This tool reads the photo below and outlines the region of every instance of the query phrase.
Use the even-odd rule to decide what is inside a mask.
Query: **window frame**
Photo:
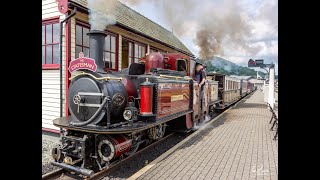
[[[187,61],[188,60],[184,59],[180,58],[182,59],[177,59],[176,62],[176,71],[180,72],[184,72],[182,71],[178,71],[179,66],[178,68],[178,62],[180,61],[184,61],[185,63],[186,69],[187,70],[183,71],[187,73],[188,71],[188,66]]]
[[[102,68],[106,71],[118,71],[119,63],[118,55],[119,47],[119,35],[115,33],[109,32],[111,31],[104,30],[105,33],[111,36],[114,36],[115,38],[115,52],[111,52],[111,37],[110,40],[110,51],[106,51],[108,50],[104,49],[103,56],[104,60],[105,58],[105,53],[110,53],[110,58],[111,58],[111,54],[115,54],[115,68],[106,68],[104,62],[104,68]],[[83,27],[88,28],[90,33],[91,28],[90,24],[85,22],[81,20],[76,18],[75,28],[75,32],[76,31],[76,27],[77,25]],[[82,34],[82,44],[81,46],[83,51],[83,47],[87,48],[89,49],[89,53],[88,54],[90,58],[90,42],[88,48],[87,46],[83,46],[83,31]],[[81,45],[77,45],[76,36],[76,32],[75,33],[75,48]],[[75,57],[77,57],[77,54],[75,54]],[[75,51],[76,53],[76,48]],[[111,59],[109,60],[111,61]]]
[[[76,50],[77,46],[80,46],[82,49],[81,53],[82,51],[83,53],[83,48],[88,48],[89,50],[88,55],[90,58],[90,43],[89,41],[89,46],[84,46],[83,43],[84,42],[83,39],[84,39],[83,36],[83,28],[87,28],[89,29],[89,33],[91,28],[90,25],[82,21],[76,19],[75,28],[75,58],[77,58]],[[77,37],[76,33],[77,25],[81,27],[82,27],[82,30],[81,35],[82,33],[81,45],[77,44]]]
[[[131,54],[132,52],[131,56],[128,51],[128,58],[129,62],[128,63],[128,68],[133,62],[134,64],[135,57],[136,59],[135,54],[135,44],[142,46],[146,47],[145,48],[145,54],[147,54],[147,44],[145,44],[141,42],[133,40],[129,38],[123,36],[122,39],[126,40],[127,42],[128,40],[128,44],[132,43],[133,45],[132,51]],[[137,59],[139,59],[145,56],[145,55],[139,58]],[[139,53],[139,48],[138,50],[138,55]],[[129,52],[129,49],[128,50]]]
[[[53,47],[54,45],[58,45],[59,48],[57,49],[60,49],[60,31],[58,34],[59,38],[59,42],[57,43],[51,42],[50,44],[46,44],[46,27],[47,25],[51,25],[53,27],[53,24],[58,24],[59,32],[60,30],[60,21],[59,16],[57,16],[55,17],[44,19],[42,19],[42,27],[44,24],[45,28],[45,34],[44,39],[45,37],[45,44],[41,46],[43,47],[44,46],[51,45],[52,47],[52,62],[53,60],[53,54],[54,56]],[[60,69],[60,53],[59,56],[58,54],[59,64],[55,64],[51,63],[52,64],[46,64],[46,47],[45,50],[45,64],[42,64],[42,68],[43,70],[47,70],[54,69],[52,70]],[[52,29],[52,42],[53,40],[53,28]]]
[[[111,61],[111,54],[115,54],[115,66],[114,70],[113,68],[106,68],[105,65],[105,60],[104,63],[104,69],[105,71],[109,70],[114,71],[118,71],[118,50],[119,42],[118,37],[120,37],[116,34],[108,31],[105,31],[108,36],[112,36],[115,37],[115,52],[112,52],[111,49],[112,50],[111,42],[112,42],[110,37],[110,52],[109,50],[108,52],[105,48],[104,51],[104,60],[105,58],[105,53],[109,53],[110,55],[110,63]]]

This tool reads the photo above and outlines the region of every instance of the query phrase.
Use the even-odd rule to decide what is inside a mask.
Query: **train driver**
[[[200,89],[199,98],[200,98],[200,106],[202,110],[202,106],[203,92],[204,86],[206,78],[206,73],[204,69],[204,66],[200,64],[198,64],[197,63],[196,68],[195,78],[198,83],[198,85]]]

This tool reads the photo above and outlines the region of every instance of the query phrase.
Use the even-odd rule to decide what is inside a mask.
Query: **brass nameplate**
[[[174,101],[183,100],[183,95],[182,94],[180,95],[175,95],[171,96],[171,102]]]

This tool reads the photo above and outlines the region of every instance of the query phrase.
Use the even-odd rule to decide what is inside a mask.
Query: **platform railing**
[[[272,120],[274,120],[272,125],[270,129],[272,131],[274,131],[274,127],[276,126],[276,133],[273,139],[273,140],[277,140],[278,134],[278,118],[274,110],[274,108],[273,110],[268,102],[269,111],[270,110],[272,114],[271,120],[269,122],[270,125],[272,122]]]

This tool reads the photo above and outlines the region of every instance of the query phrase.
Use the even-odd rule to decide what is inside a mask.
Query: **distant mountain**
[[[251,69],[247,67],[240,66],[234,63],[222,58],[218,57],[214,57],[213,59],[209,60],[206,61],[207,68],[207,72],[214,71],[218,72],[219,73],[230,75],[249,76],[251,76],[256,77],[257,73],[254,69]],[[266,76],[265,75],[265,73],[259,71],[259,75],[262,77]]]

